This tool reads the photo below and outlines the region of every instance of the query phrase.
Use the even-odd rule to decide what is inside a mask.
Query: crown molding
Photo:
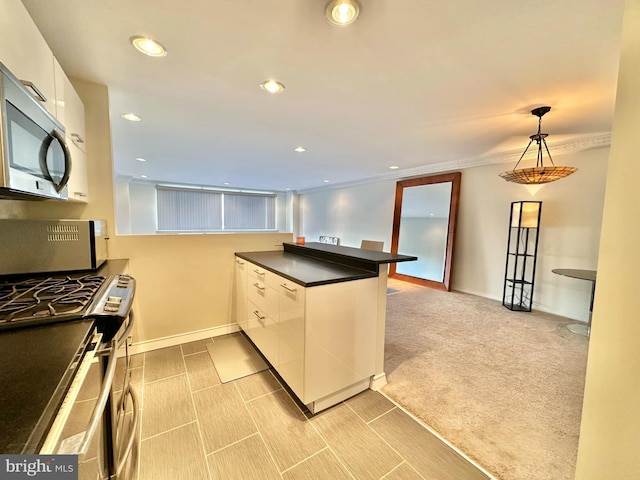
[[[369,177],[351,181],[331,184],[307,189],[297,190],[296,194],[304,194],[333,189],[345,188],[370,183],[408,178],[447,172],[455,170],[477,167],[494,164],[517,162],[522,154],[522,150],[517,151],[513,150],[457,160],[426,165],[414,168],[399,170],[381,175]],[[555,156],[597,148],[611,146],[611,132],[575,138],[567,142],[549,143],[549,148]],[[523,159],[535,158],[536,154],[535,150],[526,155]]]

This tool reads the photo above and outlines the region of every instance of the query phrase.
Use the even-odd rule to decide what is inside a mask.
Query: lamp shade
[[[541,202],[535,201],[524,201],[520,202],[512,202],[511,223],[511,227],[534,228],[538,228],[540,216]]]

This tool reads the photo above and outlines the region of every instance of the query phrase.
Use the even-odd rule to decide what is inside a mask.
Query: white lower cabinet
[[[246,331],[248,326],[247,305],[247,276],[246,272],[247,268],[247,262],[237,257],[235,259],[234,282],[234,286],[233,290],[234,300],[232,304],[232,318],[234,318],[242,329]]]
[[[325,408],[367,388],[371,377],[375,372],[375,360],[377,305],[377,278],[371,278],[305,288],[285,278],[236,257],[236,261],[245,262],[246,312],[237,307],[239,325],[300,400],[308,406],[312,412]],[[236,301],[242,301],[243,293],[241,281],[242,273],[236,262]]]

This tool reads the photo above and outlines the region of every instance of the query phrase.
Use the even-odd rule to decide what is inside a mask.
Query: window
[[[276,216],[276,194],[271,194],[232,192],[213,190],[157,186],[157,207],[158,231],[212,231],[239,230],[243,231],[264,230],[275,230]]]

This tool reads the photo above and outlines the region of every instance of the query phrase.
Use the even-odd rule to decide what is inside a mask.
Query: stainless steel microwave
[[[104,263],[108,257],[107,244],[108,238],[106,220],[38,220],[16,219],[0,219],[0,244],[6,254],[0,255],[0,276],[33,273],[94,270]]]
[[[21,82],[0,62],[0,197],[32,199],[51,198],[64,199],[68,198],[66,185],[71,171],[71,157],[64,138],[65,131],[63,125],[49,113]]]

